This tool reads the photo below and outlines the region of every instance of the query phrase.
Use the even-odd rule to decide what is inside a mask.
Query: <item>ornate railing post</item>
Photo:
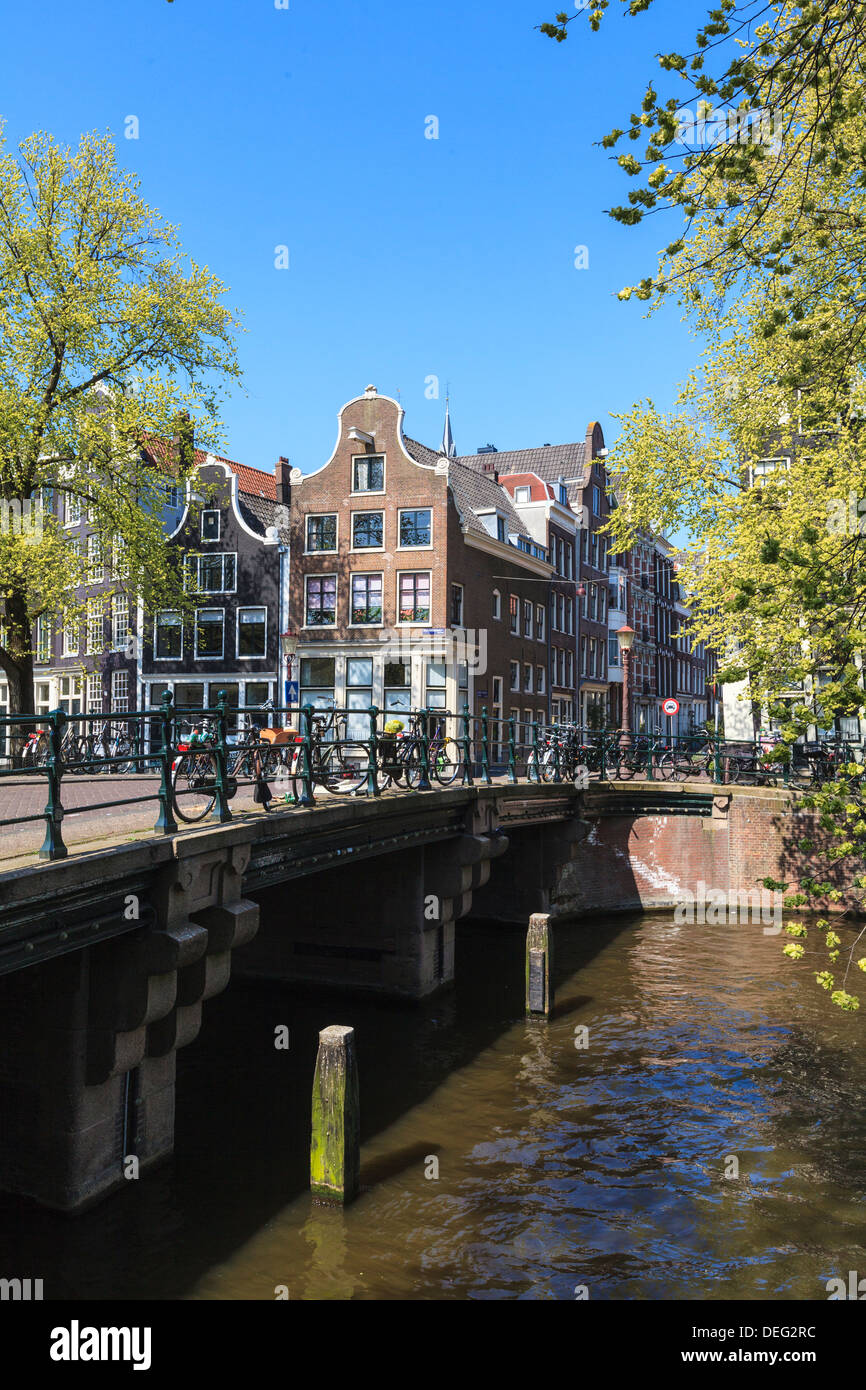
[[[471,753],[470,749],[471,739],[471,719],[468,702],[464,702],[463,710],[461,716],[463,723],[462,748],[463,758],[463,768],[462,785],[474,785],[471,767]]]
[[[718,732],[714,732],[714,783],[718,786],[722,781],[721,758],[721,741]]]
[[[312,706],[306,704],[300,709],[301,721],[301,746],[300,753],[302,794],[297,803],[301,806],[309,807],[315,804],[313,789],[312,762]]]
[[[174,817],[171,777],[173,759],[172,736],[173,715],[172,706],[172,695],[169,690],[162,695],[160,717],[161,747],[158,755],[160,765],[159,812],[154,829],[165,834],[175,833],[178,827]]]
[[[535,778],[539,783],[542,781],[540,751],[538,736],[538,725],[537,720],[533,720],[530,724],[532,743],[532,760],[535,771]]]
[[[560,739],[558,733],[558,726],[554,726],[552,730],[554,759],[554,770],[553,781],[559,784],[562,780],[560,745]]]
[[[421,767],[418,787],[419,791],[431,790],[429,758],[430,747],[429,732],[429,711],[425,708],[420,711],[420,727],[419,740]]]
[[[367,776],[367,791],[370,796],[377,797],[382,793],[378,783],[378,767],[379,747],[377,723],[379,711],[377,707],[371,704],[368,711],[370,723],[369,754]]]
[[[68,721],[66,712],[60,707],[47,714],[50,723],[49,736],[49,751],[46,767],[48,797],[44,813],[46,824],[45,840],[39,851],[39,857],[55,860],[67,857],[67,848],[63,842],[61,824],[63,817],[63,810],[61,798],[62,760],[62,741],[63,731]]]
[[[217,739],[212,751],[216,765],[216,776],[215,781],[216,803],[210,818],[221,823],[227,823],[233,818],[229,807],[227,761],[227,744],[226,691],[218,691],[217,702]]]
[[[509,728],[508,749],[508,763],[507,772],[509,783],[517,783],[516,760],[516,722],[513,714],[509,716],[508,724]]]
[[[489,727],[488,710],[485,705],[482,709],[481,721],[482,725],[482,758],[481,762],[482,772],[482,779],[485,785],[491,785],[492,781],[490,772],[489,739]]]

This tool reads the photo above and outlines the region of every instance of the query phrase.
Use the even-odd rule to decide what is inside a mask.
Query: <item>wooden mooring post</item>
[[[314,1196],[325,1201],[348,1204],[358,1195],[360,1172],[359,1093],[354,1028],[334,1024],[320,1032],[312,1099],[312,1128],[310,1157],[311,1189]]]
[[[533,913],[530,918],[526,941],[525,976],[526,996],[526,1012],[529,1017],[549,1018],[553,1005],[552,965],[553,943],[549,913]]]

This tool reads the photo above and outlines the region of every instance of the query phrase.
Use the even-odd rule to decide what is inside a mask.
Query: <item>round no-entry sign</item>
[[[668,698],[663,701],[662,706],[663,711],[667,716],[672,716],[678,713],[680,707],[678,701],[673,698]]]

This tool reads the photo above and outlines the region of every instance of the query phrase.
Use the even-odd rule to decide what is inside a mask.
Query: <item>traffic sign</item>
[[[662,709],[665,714],[669,716],[672,716],[678,713],[680,707],[678,701],[674,698],[667,698],[662,703]]]

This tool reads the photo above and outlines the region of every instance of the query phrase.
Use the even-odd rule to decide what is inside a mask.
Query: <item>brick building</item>
[[[488,710],[496,720],[515,714],[526,738],[530,721],[547,718],[547,638],[544,582],[552,573],[545,546],[532,539],[493,471],[476,470],[403,434],[403,407],[371,387],[340,409],[338,441],[328,462],[311,474],[291,473],[291,537],[290,626],[297,634],[301,702],[327,703],[359,711],[348,736],[359,737],[368,726],[364,712],[371,703],[397,718],[410,708]]]

